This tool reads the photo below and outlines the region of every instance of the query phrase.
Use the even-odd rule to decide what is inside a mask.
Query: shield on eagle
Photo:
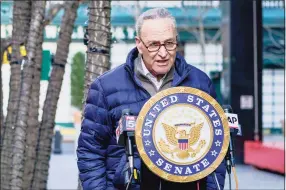
[[[179,148],[182,150],[187,150],[188,148],[188,139],[178,139]]]

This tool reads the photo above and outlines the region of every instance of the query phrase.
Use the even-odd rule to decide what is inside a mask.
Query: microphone
[[[233,135],[240,135],[241,137],[241,131],[240,127],[238,123],[238,118],[237,114],[234,114],[231,106],[229,105],[223,105],[222,107],[228,120],[228,124],[230,128],[230,141],[228,150],[226,156],[226,160],[227,170],[230,175],[231,171],[231,167],[234,167],[235,165],[234,148],[233,139]]]
[[[126,154],[128,158],[130,170],[131,172],[131,177],[133,174],[134,169],[133,150],[134,141],[135,131],[136,121],[137,117],[132,115],[130,109],[125,109],[122,111],[122,115],[120,120],[119,121],[119,125],[116,130],[116,134],[117,144],[123,146],[125,146],[126,150]]]

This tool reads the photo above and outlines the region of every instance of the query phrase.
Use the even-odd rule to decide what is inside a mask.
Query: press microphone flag
[[[226,113],[228,120],[229,127],[232,128],[238,129],[239,128],[238,123],[238,118],[237,114],[230,113]]]
[[[134,136],[134,134],[136,122],[137,117],[132,115],[131,114],[129,109],[124,109],[122,112],[122,116],[119,122],[119,125],[116,130],[116,139],[118,144],[122,146],[126,146],[126,138],[129,136]]]
[[[228,124],[230,128],[230,132],[235,134],[236,135],[240,136],[242,135],[241,128],[238,121],[238,115],[234,113],[232,113],[233,111],[230,105],[226,105],[222,106],[224,110],[225,114],[226,115],[228,120]]]

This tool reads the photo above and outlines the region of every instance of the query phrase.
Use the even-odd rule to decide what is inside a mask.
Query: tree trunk
[[[28,119],[27,124],[26,149],[25,154],[24,177],[23,190],[27,190],[32,188],[34,177],[34,172],[36,160],[36,150],[38,142],[38,137],[39,133],[40,123],[38,119],[39,113],[39,108],[40,86],[41,75],[42,59],[42,54],[43,46],[42,48],[44,38],[43,31],[44,33],[44,28],[56,15],[64,6],[61,4],[56,4],[49,9],[48,14],[44,20],[43,26],[41,26],[39,37],[39,43],[36,50],[35,64],[34,77],[33,75],[32,87],[31,98],[29,108],[30,112],[29,113],[29,121]]]
[[[47,184],[50,154],[51,152],[51,144],[53,136],[53,131],[55,123],[55,118],[58,100],[62,84],[65,67],[69,50],[69,46],[71,39],[75,19],[76,19],[79,2],[77,1],[67,1],[66,4],[64,16],[63,15],[61,26],[59,38],[57,42],[57,48],[55,56],[49,83],[46,98],[44,105],[39,137],[37,157],[36,158],[36,165],[33,184],[32,189],[45,189]]]
[[[84,97],[84,101],[86,99],[88,91],[90,85],[94,80],[96,78],[105,72],[110,69],[110,59],[111,37],[111,31],[110,33],[111,25],[111,1],[109,0],[107,1],[90,1],[89,8],[89,16],[87,32],[88,34],[88,45],[85,73]],[[80,180],[78,180],[78,190],[82,189]]]
[[[89,8],[89,19],[87,31],[89,37],[87,55],[85,81],[85,88],[84,99],[86,98],[87,92],[91,83],[94,79],[102,74],[106,71],[110,69],[110,57],[111,31],[110,33],[111,21],[110,19],[111,15],[111,0],[107,1],[90,1]]]
[[[39,129],[40,124],[38,119],[39,111],[40,84],[41,73],[42,59],[42,53],[43,47],[42,49],[43,39],[44,38],[43,33],[44,27],[42,26],[40,30],[39,38],[39,42],[37,46],[35,58],[35,67],[33,76],[32,83],[31,97],[29,107],[29,111],[28,115],[29,119],[27,122],[26,148],[25,153],[24,171],[23,182],[24,180],[23,186],[23,190],[27,190],[31,189],[32,185],[32,182],[34,174],[34,170],[36,159],[36,151],[38,139]]]
[[[19,107],[17,111],[17,118],[15,131],[14,138],[14,145],[12,153],[13,155],[12,160],[12,164],[11,189],[22,189],[23,183],[24,171],[24,160],[26,144],[27,127],[27,123],[30,110],[29,110],[31,95],[32,87],[32,83],[35,65],[36,51],[40,41],[40,36],[44,18],[45,14],[45,7],[46,1],[33,1],[32,16],[29,33],[27,44],[27,59],[24,64],[23,71],[20,96]]]
[[[26,39],[29,32],[29,26],[31,15],[31,1],[14,1],[13,12],[13,20],[12,43],[12,54],[10,64],[11,68],[10,87],[9,99],[6,119],[1,140],[2,144],[1,151],[1,189],[11,189],[10,184],[12,164],[12,145],[14,133],[16,118],[16,112],[18,105],[20,95],[21,73],[21,63],[23,58],[20,53],[19,48],[22,43],[26,44]]]

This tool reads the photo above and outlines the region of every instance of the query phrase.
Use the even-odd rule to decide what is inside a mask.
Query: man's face
[[[141,28],[141,36],[136,36],[136,45],[139,52],[142,56],[146,67],[153,75],[158,77],[162,76],[168,72],[173,65],[175,61],[176,52],[176,45],[174,45],[175,48],[170,48],[170,46],[177,43],[176,38],[177,34],[173,24],[172,20],[168,18],[161,19],[155,19],[145,20]],[[169,47],[168,49],[174,49],[172,50],[168,50],[162,45],[158,51],[151,52],[149,51],[153,49],[160,44],[164,44]],[[145,47],[150,47],[148,52],[148,48]]]

